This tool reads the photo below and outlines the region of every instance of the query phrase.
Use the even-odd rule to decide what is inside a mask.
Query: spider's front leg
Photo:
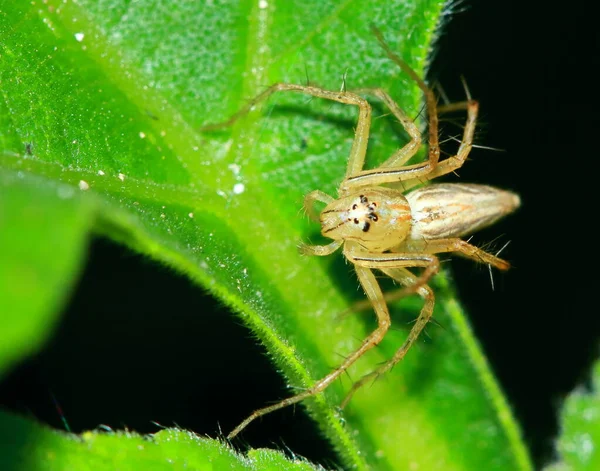
[[[340,186],[340,195],[349,194],[361,187],[378,186],[382,184],[417,179],[425,176],[430,173],[436,168],[440,154],[438,130],[438,115],[436,99],[434,93],[410,66],[392,51],[386,43],[380,31],[372,26],[373,31],[389,58],[399,66],[417,85],[425,95],[428,119],[428,159],[423,162],[409,166],[404,165],[419,149],[421,142],[420,132],[413,122],[391,97],[380,88],[362,89],[356,92],[374,95],[383,101],[409,134],[410,140],[404,147],[397,151],[385,162],[380,167],[370,170],[363,170],[364,158],[360,165],[349,165],[346,177]],[[353,159],[352,153],[349,160]]]
[[[370,114],[371,110],[370,106],[366,100],[355,93],[349,92],[339,92],[326,90],[318,87],[285,83],[275,83],[266,89],[251,100],[243,107],[225,121],[206,125],[200,128],[201,131],[212,131],[221,129],[232,126],[237,120],[246,115],[259,103],[266,100],[272,95],[277,92],[290,91],[330,100],[359,107],[359,121],[357,125],[357,131],[366,127],[366,136],[368,140],[368,130],[370,126]],[[366,139],[363,143],[356,143],[364,146],[363,155],[366,150]]]
[[[355,134],[351,149],[346,172],[346,177],[353,175],[360,171],[363,167],[366,154],[369,136],[371,120],[371,106],[365,99],[355,93],[343,91],[331,91],[312,86],[308,86],[283,83],[277,83],[272,85],[254,98],[246,105],[224,122],[213,124],[209,124],[202,127],[200,131],[213,131],[228,127],[234,124],[237,120],[251,111],[255,105],[267,99],[274,93],[284,91],[291,91],[342,103],[359,107],[359,114],[356,127]],[[312,210],[308,213],[312,218]],[[322,201],[318,198],[315,199]]]
[[[471,151],[479,106],[477,101],[471,99],[467,90],[468,101],[437,107],[435,94],[416,73],[390,49],[377,29],[373,28],[374,33],[388,56],[393,61],[407,74],[412,78],[425,95],[428,120],[428,158],[423,162],[410,165],[405,165],[420,147],[421,139],[418,129],[412,121],[387,93],[381,89],[360,89],[356,92],[370,94],[382,100],[402,125],[410,137],[410,141],[379,167],[369,170],[364,170],[356,163],[348,166],[348,172],[340,187],[340,195],[349,194],[362,187],[396,183],[405,191],[425,182],[451,172],[461,167]],[[439,125],[439,113],[467,110],[467,118],[461,143],[456,155],[439,162],[440,152],[438,131]],[[350,161],[354,158],[351,154]]]
[[[438,163],[436,167],[428,174],[424,178],[413,179],[403,182],[402,188],[406,191],[420,184],[425,180],[431,180],[459,169],[465,162],[472,148],[479,107],[479,103],[469,98],[467,101],[446,105],[438,109],[439,113],[463,110],[467,110],[467,119],[464,127],[462,139],[458,150],[456,154],[445,159]]]
[[[357,92],[373,95],[382,100],[405,129],[410,138],[409,142],[398,150],[379,167],[369,170],[362,170],[362,166],[352,165],[353,173],[347,173],[346,177],[340,186],[340,195],[350,194],[361,187],[378,186],[382,184],[417,179],[427,175],[433,171],[438,164],[440,153],[438,137],[438,114],[434,95],[421,79],[417,79],[419,87],[425,92],[429,119],[429,127],[428,157],[426,161],[411,165],[404,165],[409,159],[415,155],[421,145],[421,136],[420,132],[415,124],[389,95],[388,93],[379,88],[357,90]],[[396,57],[404,67],[412,73],[411,77],[418,77],[403,61]],[[350,162],[354,158],[351,153]]]
[[[316,222],[319,222],[319,212],[315,210],[314,206],[316,202],[320,202],[325,204],[329,204],[333,202],[334,198],[319,190],[314,190],[306,195],[304,198],[304,203],[303,207],[310,219]]]

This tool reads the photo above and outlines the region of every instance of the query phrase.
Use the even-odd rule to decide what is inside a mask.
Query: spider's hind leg
[[[345,372],[352,365],[367,352],[381,342],[390,326],[389,312],[383,299],[383,295],[371,268],[356,266],[355,269],[361,284],[372,304],[377,317],[378,326],[362,341],[360,346],[347,357],[343,363],[327,375],[302,392],[272,405],[259,409],[254,412],[241,423],[228,435],[228,439],[232,439],[254,420],[269,413],[300,402],[322,392]]]
[[[407,338],[391,359],[386,362],[354,383],[341,404],[342,409],[346,406],[357,390],[372,380],[376,379],[387,372],[403,359],[432,317],[435,303],[435,297],[433,291],[425,282],[424,276],[418,277],[405,268],[395,268],[391,269],[381,269],[382,272],[407,287],[392,293],[398,299],[416,291],[424,300],[424,304],[418,317]]]

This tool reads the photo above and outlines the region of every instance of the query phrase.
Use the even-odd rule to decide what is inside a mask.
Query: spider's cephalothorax
[[[355,383],[343,402],[343,407],[356,390],[373,378],[387,371],[402,360],[432,317],[434,305],[434,294],[427,282],[439,271],[439,260],[436,254],[451,252],[501,270],[508,270],[509,263],[461,239],[514,211],[521,202],[516,194],[484,185],[462,184],[434,184],[426,187],[421,184],[456,170],[462,166],[471,150],[479,104],[470,98],[467,90],[467,101],[437,107],[437,98],[420,77],[387,46],[380,32],[374,28],[374,33],[389,58],[399,66],[417,85],[425,95],[428,120],[428,156],[423,162],[407,165],[421,147],[422,136],[414,122],[386,92],[379,88],[362,89],[354,92],[327,90],[313,86],[278,83],[271,86],[225,123],[206,127],[213,129],[231,124],[262,100],[279,91],[297,92],[354,106],[360,111],[345,176],[338,190],[340,196],[337,200],[317,189],[305,196],[304,206],[311,218],[320,221],[322,234],[334,241],[326,245],[301,245],[301,253],[321,256],[331,254],[342,246],[344,256],[353,264],[359,281],[377,318],[377,326],[337,368],[296,395],[254,412],[228,435],[232,439],[253,420],[268,413],[299,402],[323,391],[362,356],[383,339],[391,324],[387,302],[415,293],[423,298],[424,305],[406,340],[389,361]],[[377,168],[364,170],[364,166],[371,121],[371,105],[362,95],[371,95],[381,100],[404,128],[410,139],[406,145],[399,149]],[[467,115],[462,139],[456,154],[440,161],[438,114],[465,110]],[[383,294],[373,271],[381,271],[404,288],[394,293]],[[316,202],[326,203],[325,207],[318,216],[313,209]]]
[[[320,214],[321,231],[324,236],[336,240],[356,240],[361,246],[373,251],[382,251],[390,249],[400,244],[409,232],[411,225],[411,214],[408,202],[404,196],[396,190],[381,187],[361,189],[360,193],[347,196],[335,200],[327,205]]]

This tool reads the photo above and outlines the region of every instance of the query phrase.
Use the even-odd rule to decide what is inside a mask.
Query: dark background
[[[598,39],[592,13],[585,11],[578,0],[559,10],[535,10],[535,5],[514,7],[506,2],[475,1],[452,19],[440,41],[429,79],[440,81],[453,100],[464,96],[458,77],[464,74],[474,97],[481,101],[482,123],[477,142],[507,150],[502,153],[478,150],[460,173],[464,181],[488,183],[517,191],[523,198],[522,210],[476,240],[485,241],[500,235],[512,242],[503,254],[516,265],[510,273],[496,276],[496,291],[491,291],[487,271],[476,269],[468,262],[456,259],[452,264],[455,280],[476,332],[523,429],[524,435],[538,467],[553,459],[553,442],[558,430],[557,412],[562,400],[575,386],[589,382],[589,368],[599,352],[600,322],[595,295],[600,277],[595,245],[598,212],[594,179],[598,166]],[[88,263],[55,336],[40,354],[24,363],[0,384],[0,404],[62,429],[61,410],[73,432],[105,425],[145,432],[158,431],[151,419],[165,426],[174,425],[215,436],[219,422],[225,432],[266,400],[288,396],[285,384],[236,317],[182,276],[104,240],[93,240]],[[276,412],[246,431],[243,438],[252,445],[286,447],[313,460],[333,467],[337,459],[300,407]],[[258,371],[262,389],[256,397],[248,394]],[[175,299],[181,309],[172,307]]]

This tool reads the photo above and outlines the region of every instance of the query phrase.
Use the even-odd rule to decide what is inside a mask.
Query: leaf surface
[[[226,469],[244,471],[317,471],[323,469],[300,459],[289,459],[281,452],[265,449],[254,449],[245,457],[236,452],[225,442],[201,437],[180,429],[166,429],[152,435],[142,436],[132,432],[89,431],[77,436],[54,430],[0,411],[0,420],[4,426],[0,430],[0,469],[23,470],[55,470],[102,471],[143,469],[148,471],[173,470],[211,471]]]
[[[318,229],[299,212],[304,194],[316,188],[333,195],[343,176],[357,113],[353,108],[292,94],[279,94],[222,133],[201,133],[200,126],[224,120],[272,82],[312,83],[333,90],[346,86],[386,88],[410,116],[420,116],[422,98],[417,87],[386,58],[369,30],[370,22],[380,27],[393,49],[421,74],[443,11],[443,1],[235,2],[81,0],[48,2],[14,2],[0,11],[0,150],[1,193],[12,221],[29,207],[45,214],[15,222],[4,251],[15,254],[25,246],[36,247],[29,255],[44,288],[30,290],[31,301],[11,304],[24,324],[0,359],[0,367],[35,349],[46,335],[78,267],[89,229],[101,233],[186,274],[228,304],[254,332],[294,387],[306,388],[322,377],[361,341],[374,324],[368,315],[337,316],[360,298],[355,279],[339,254],[325,258],[299,256],[296,247],[300,240],[318,239]],[[529,459],[509,410],[447,281],[439,276],[436,318],[447,330],[430,329],[430,337],[413,348],[406,360],[384,379],[358,393],[343,415],[337,408],[350,382],[338,382],[306,405],[349,469],[530,469]],[[393,308],[400,331],[391,332],[381,346],[350,372],[357,378],[393,354],[419,310],[418,299]],[[390,119],[375,119],[368,164],[377,164],[406,141],[406,134]],[[16,293],[23,287],[11,274],[24,262],[19,255],[0,267],[1,290]],[[50,241],[63,236],[65,242],[57,248]],[[375,115],[388,112],[376,103]],[[29,239],[16,240],[23,230]],[[50,262],[63,254],[61,263]]]

